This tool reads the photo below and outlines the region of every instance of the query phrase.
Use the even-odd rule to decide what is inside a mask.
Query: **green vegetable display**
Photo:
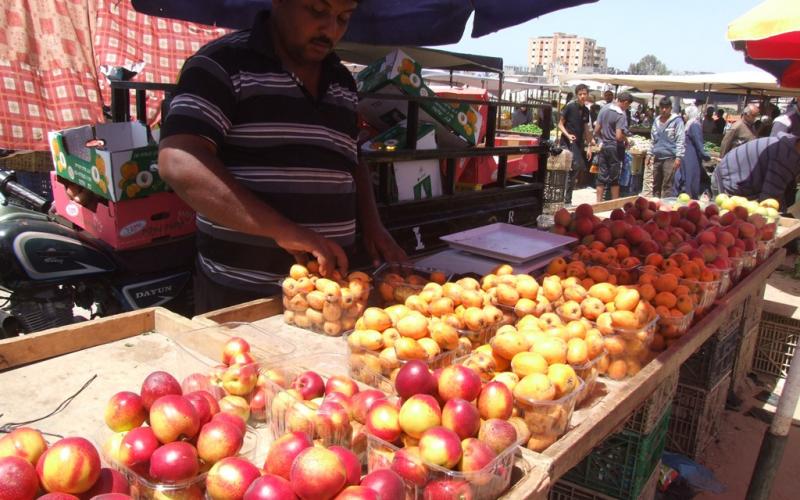
[[[710,152],[719,153],[720,151],[720,146],[712,142],[708,141],[704,142],[704,150],[707,152],[712,153]]]
[[[513,132],[517,132],[524,133],[528,134],[541,135],[542,129],[538,125],[534,124],[525,124],[514,127],[510,130]]]

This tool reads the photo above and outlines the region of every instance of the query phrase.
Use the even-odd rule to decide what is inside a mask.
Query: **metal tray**
[[[542,255],[551,253],[560,248],[575,242],[576,238],[564,236],[531,228],[503,223],[497,223],[448,235],[442,236],[441,240],[447,242],[450,247],[512,263],[524,263]]]

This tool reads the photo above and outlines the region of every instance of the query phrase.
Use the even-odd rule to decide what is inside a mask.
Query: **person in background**
[[[521,125],[528,124],[532,122],[532,117],[527,107],[523,105],[517,107],[512,114],[512,127],[516,127]]]
[[[770,134],[772,136],[776,136],[780,133],[789,133],[795,135],[800,136],[800,103],[796,97],[788,106],[786,112],[780,115],[774,120]]]
[[[673,195],[673,184],[675,171],[680,167],[685,151],[685,135],[684,122],[680,115],[672,112],[672,102],[669,97],[663,97],[659,102],[659,115],[654,122],[651,129],[652,148],[648,155],[643,176],[643,197],[668,197]]]
[[[621,170],[626,148],[628,144],[628,124],[625,112],[629,109],[634,97],[629,92],[623,92],[618,95],[617,101],[607,105],[601,110],[594,128],[594,136],[600,139],[602,146],[598,160],[598,171],[596,190],[596,198],[598,202],[603,201],[606,187],[610,187],[612,199],[619,198],[619,183]]]
[[[790,134],[780,133],[775,137],[759,138],[740,145],[729,152],[715,170],[712,179],[712,192],[743,196],[760,201],[770,198],[779,200],[781,209],[785,209],[794,203],[797,178],[800,173],[800,137]]]
[[[603,98],[604,100],[600,102],[601,106],[604,107],[614,102],[614,93],[609,89],[610,90],[605,90],[603,93]]]
[[[755,128],[755,122],[759,114],[759,109],[758,104],[752,103],[746,106],[739,120],[737,120],[725,134],[720,145],[720,157],[724,157],[727,152],[740,145],[757,138],[757,132]]]
[[[572,154],[572,162],[565,191],[564,203],[568,205],[572,204],[572,194],[575,184],[576,177],[586,169],[587,154],[586,150],[587,144],[593,142],[589,126],[590,114],[589,110],[586,106],[586,99],[588,95],[588,87],[584,84],[579,84],[575,89],[575,99],[571,101],[563,108],[558,126],[561,133],[560,146],[569,150]]]
[[[715,122],[714,131],[715,134],[723,134],[725,130],[726,122],[725,117],[724,119],[725,112],[721,107],[715,111],[715,115],[714,124]]]
[[[685,193],[690,195],[692,199],[699,199],[700,195],[710,187],[710,180],[703,166],[703,161],[710,159],[704,150],[703,134],[700,122],[700,109],[695,106],[689,106],[685,111],[687,121],[685,125],[685,153],[683,159],[675,173],[673,190],[675,194]]]
[[[714,133],[715,126],[714,115],[714,108],[710,106],[706,109],[705,119],[703,119],[702,126],[702,132],[704,137]]]

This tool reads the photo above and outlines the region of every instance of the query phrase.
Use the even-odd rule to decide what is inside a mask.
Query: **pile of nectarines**
[[[338,336],[353,328],[357,319],[365,310],[369,296],[371,279],[367,274],[358,271],[350,273],[345,279],[337,270],[328,278],[321,277],[318,273],[318,262],[312,261],[305,266],[297,263],[290,268],[289,276],[282,281],[284,320],[287,324],[294,325],[331,336]]]

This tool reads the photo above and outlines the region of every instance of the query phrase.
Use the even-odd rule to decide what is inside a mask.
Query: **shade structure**
[[[593,2],[597,0],[360,0],[358,8],[352,17],[344,40],[352,42],[387,45],[439,45],[455,43],[461,39],[469,17],[474,13],[472,37],[478,37],[516,25],[557,10]],[[268,0],[142,0],[132,0],[136,11],[151,15],[235,29],[248,29],[256,12],[272,5]]]
[[[735,48],[744,52],[748,63],[755,65],[775,75],[783,87],[800,88],[800,0],[766,0],[728,25],[727,37],[733,44]]]

